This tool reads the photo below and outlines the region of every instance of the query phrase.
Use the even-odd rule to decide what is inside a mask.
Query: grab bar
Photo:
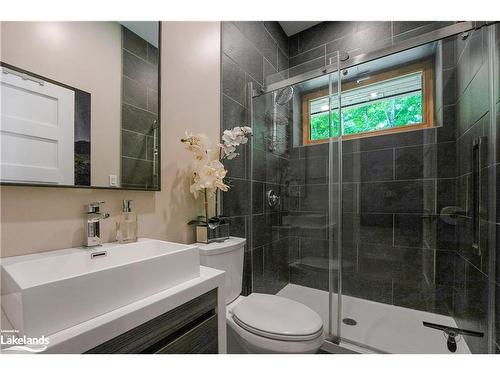
[[[486,137],[483,136],[477,137],[473,140],[472,149],[472,248],[477,250],[479,256],[481,255],[480,240],[480,222],[482,194],[482,161],[484,154],[484,147],[486,144]]]

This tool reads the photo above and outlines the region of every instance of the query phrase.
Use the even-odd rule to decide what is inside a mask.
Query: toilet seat
[[[265,294],[253,293],[239,303],[232,309],[233,319],[236,324],[245,330],[261,337],[284,341],[308,341],[313,340],[319,337],[323,334],[323,322],[320,316],[314,311],[308,307],[298,302],[280,296]]]

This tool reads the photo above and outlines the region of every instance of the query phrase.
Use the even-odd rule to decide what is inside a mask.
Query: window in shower
[[[362,74],[343,84],[342,102],[341,102],[344,138],[356,138],[417,129],[433,126],[433,103],[434,99],[433,68],[431,62],[424,62],[372,75]],[[325,142],[330,137],[338,137],[340,125],[338,106],[338,99],[336,95],[329,97],[327,88],[307,93],[302,96],[303,138],[303,144],[311,144]]]

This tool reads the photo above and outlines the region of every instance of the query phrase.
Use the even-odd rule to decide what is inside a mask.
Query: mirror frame
[[[158,20],[158,42],[159,46],[158,61],[158,140],[158,152],[159,156],[158,161],[158,179],[159,183],[157,188],[134,188],[118,186],[101,186],[69,185],[57,185],[30,183],[4,182],[0,181],[0,188],[4,186],[36,187],[51,188],[62,188],[85,189],[123,190],[134,191],[145,191],[156,192],[161,191],[161,143],[161,87],[162,37],[162,22]],[[0,62],[0,67],[3,66],[32,76],[39,79],[44,80],[50,83],[64,87],[75,91],[76,88],[54,80],[20,68],[1,61]],[[120,131],[120,148],[121,146],[121,137],[122,135]]]

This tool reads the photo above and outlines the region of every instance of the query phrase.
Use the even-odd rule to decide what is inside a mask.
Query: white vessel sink
[[[198,248],[192,245],[186,245],[156,240],[142,239],[138,242],[124,245],[108,244],[90,249],[66,249],[38,255],[6,258],[2,261],[1,273],[2,307],[10,322],[20,335],[32,337],[46,336],[77,324],[200,276]],[[91,254],[106,252],[106,255],[91,258]]]

